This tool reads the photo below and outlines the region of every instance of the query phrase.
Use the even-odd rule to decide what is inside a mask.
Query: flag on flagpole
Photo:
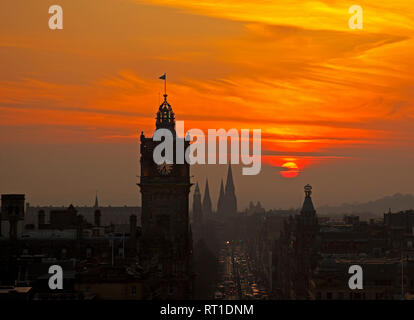
[[[164,80],[164,95],[166,98],[166,73],[163,74],[163,75],[158,78]]]

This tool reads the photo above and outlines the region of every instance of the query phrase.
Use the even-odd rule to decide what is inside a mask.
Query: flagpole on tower
[[[158,78],[164,80],[164,97],[165,97],[167,96],[166,91],[166,73],[163,74],[163,75]]]
[[[164,73],[164,77],[165,91],[165,95],[167,95],[166,92],[166,73]]]

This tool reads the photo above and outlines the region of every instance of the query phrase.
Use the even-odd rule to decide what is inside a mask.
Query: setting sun
[[[282,167],[288,169],[286,170],[281,170],[280,172],[283,177],[288,178],[292,178],[296,177],[299,173],[300,171],[298,168],[297,164],[293,162],[287,162],[283,164]]]

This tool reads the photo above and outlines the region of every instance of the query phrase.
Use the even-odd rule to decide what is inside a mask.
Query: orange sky
[[[135,144],[137,131],[152,132],[159,93],[164,89],[157,77],[167,71],[169,100],[179,120],[186,120],[186,128],[262,128],[264,162],[279,167],[290,161],[295,162],[303,173],[316,167],[319,178],[325,174],[322,169],[335,161],[340,168],[370,164],[370,170],[383,171],[385,167],[412,159],[413,128],[414,78],[414,2],[380,0],[357,3],[341,0],[238,1],[234,0],[213,1],[167,0],[142,1],[134,0],[65,0],[49,1],[3,0],[0,5],[0,146],[72,144]],[[48,6],[59,3],[63,8],[64,30],[54,31],[48,29]],[[360,4],[364,11],[364,30],[351,30],[348,26],[348,7],[353,4]],[[397,182],[391,188],[363,196],[379,196],[384,193],[410,189]],[[0,191],[8,192],[7,181],[0,185]],[[14,161],[3,154],[3,165]],[[378,160],[384,164],[373,165]],[[346,169],[340,175],[347,176]]]

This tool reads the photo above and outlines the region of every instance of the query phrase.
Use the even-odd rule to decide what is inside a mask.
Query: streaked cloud
[[[348,29],[348,2],[343,0],[309,1],[209,1],[158,0],[150,1],[123,0],[116,4],[112,1],[61,1],[64,8],[64,30],[60,33],[53,33],[45,27],[47,2],[7,1],[1,3],[1,12],[18,13],[24,20],[16,23],[16,16],[3,14],[0,24],[0,58],[4,62],[0,76],[0,123],[3,131],[11,133],[6,140],[23,142],[30,137],[31,142],[83,141],[129,140],[140,130],[150,133],[153,128],[154,117],[163,88],[156,76],[167,71],[169,99],[179,119],[185,119],[187,127],[210,128],[262,128],[265,152],[280,152],[283,156],[296,155],[297,159],[316,154],[322,159],[355,151],[356,157],[361,147],[385,150],[393,145],[406,146],[413,142],[413,130],[410,123],[413,119],[414,47],[414,5],[409,1],[364,1],[364,29],[356,31]],[[17,134],[24,125],[26,134]],[[315,162],[315,155],[305,161]],[[35,135],[40,127],[43,134]]]

